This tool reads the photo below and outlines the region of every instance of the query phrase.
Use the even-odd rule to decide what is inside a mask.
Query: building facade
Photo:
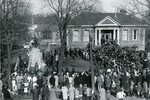
[[[101,44],[105,41],[116,40],[118,44],[122,47],[129,46],[127,47],[137,46],[139,50],[145,50],[145,32],[147,25],[147,24],[143,22],[139,19],[133,16],[125,14],[126,13],[84,13],[80,15],[71,20],[70,25],[69,23],[68,30],[69,34],[67,40],[68,46],[71,47],[86,47],[89,42],[89,37],[91,36],[93,39],[93,44],[96,46],[101,46]]]

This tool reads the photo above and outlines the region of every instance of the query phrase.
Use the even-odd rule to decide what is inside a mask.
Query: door
[[[111,34],[109,33],[103,33],[102,36],[103,39],[107,41],[111,39]]]

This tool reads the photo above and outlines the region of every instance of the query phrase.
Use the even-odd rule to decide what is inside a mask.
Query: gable
[[[118,22],[111,18],[111,17],[108,16],[106,17],[96,24],[96,26],[116,26],[120,25]]]
[[[111,20],[107,19],[105,21],[100,24],[116,24],[111,21]]]

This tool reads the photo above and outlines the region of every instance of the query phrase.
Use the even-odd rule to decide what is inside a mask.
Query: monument
[[[46,65],[43,60],[43,55],[41,51],[38,46],[38,40],[35,36],[34,39],[31,44],[30,49],[28,53],[29,59],[28,67],[28,71],[30,71],[35,70],[33,71],[38,70],[44,71]]]

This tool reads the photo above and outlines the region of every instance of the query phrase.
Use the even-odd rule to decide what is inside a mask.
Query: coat
[[[62,90],[63,99],[68,99],[68,90],[66,86],[63,86],[61,90]]]
[[[50,89],[50,91],[49,100],[58,100],[56,96],[55,89]]]
[[[55,77],[53,76],[51,76],[49,82],[50,80],[50,84],[54,86],[55,86]]]
[[[100,91],[100,100],[106,100],[106,93],[104,88],[101,88]]]
[[[33,96],[33,100],[38,100],[39,98],[39,92],[37,88],[34,88],[32,91]]]
[[[74,99],[75,95],[75,88],[74,87],[70,87],[69,90],[69,95],[70,99]]]

